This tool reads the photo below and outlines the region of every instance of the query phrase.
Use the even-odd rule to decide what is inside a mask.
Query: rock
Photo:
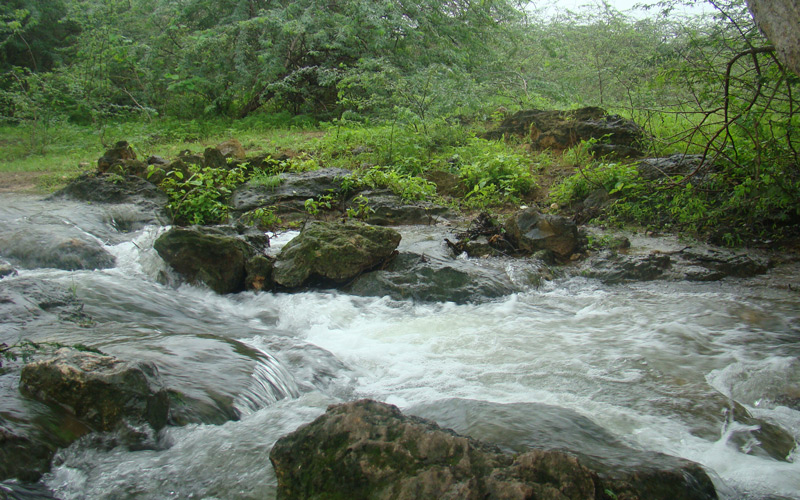
[[[376,499],[428,499],[451,498],[479,499],[568,499],[607,498],[609,490],[619,499],[649,498],[714,499],[716,494],[710,479],[697,464],[677,459],[678,467],[672,470],[644,470],[626,480],[601,475],[581,463],[580,459],[569,453],[556,450],[536,449],[515,455],[501,452],[498,448],[455,433],[421,418],[402,415],[396,407],[368,400],[364,400],[329,407],[323,416],[278,440],[269,456],[277,477],[279,499],[343,498]]]
[[[226,159],[232,158],[238,160],[246,160],[246,151],[240,142],[236,139],[230,139],[217,145],[216,148],[221,154]]]
[[[246,184],[236,189],[231,198],[230,204],[235,212],[239,214],[261,207],[275,206],[278,213],[305,213],[305,200],[339,192],[343,179],[352,173],[348,170],[333,168],[327,168],[314,171],[295,173],[280,173],[281,184],[276,187]]]
[[[528,110],[520,111],[505,119],[497,129],[488,133],[487,138],[498,139],[506,135],[513,135],[529,138],[534,149],[545,149],[562,150],[570,148],[582,141],[593,139],[597,141],[593,146],[597,154],[602,155],[614,154],[619,157],[639,155],[639,143],[644,137],[644,130],[632,121],[615,115],[608,115],[605,110],[594,106],[569,111],[547,110]]]
[[[203,155],[203,166],[206,167],[218,169],[225,168],[228,166],[227,160],[220,150],[216,148],[206,148]]]
[[[100,174],[88,174],[80,176],[72,181],[65,187],[53,194],[50,198],[57,199],[64,198],[95,203],[112,204],[131,204],[137,207],[141,213],[141,222],[155,223],[166,221],[165,209],[169,197],[152,183],[140,177],[128,175],[123,177]],[[154,172],[160,172],[157,168]]]
[[[160,156],[156,155],[151,155],[153,156],[148,157],[147,162],[148,165],[165,165],[169,163],[167,160]]]
[[[445,207],[425,201],[409,202],[403,201],[401,197],[388,190],[377,190],[373,191],[365,191],[347,201],[347,207],[357,211],[362,203],[370,211],[365,217],[364,221],[370,224],[379,225],[399,225],[430,224],[440,217],[448,214],[449,210]]]
[[[687,261],[692,265],[700,266],[708,270],[717,279],[728,276],[744,278],[751,277],[765,273],[771,266],[769,259],[743,253],[738,253],[722,249],[706,248],[686,248],[679,253],[680,258]]]
[[[0,483],[0,500],[58,500],[53,491],[41,484],[34,484],[20,483],[16,481],[10,481],[8,482]]]
[[[126,141],[120,141],[115,144],[113,148],[105,152],[98,160],[98,171],[101,173],[105,173],[113,166],[126,160],[136,160],[136,155],[129,143]]]
[[[100,243],[81,232],[68,229],[63,232],[54,233],[48,230],[47,226],[31,226],[29,229],[0,234],[0,254],[19,267],[30,269],[41,268],[53,268],[66,270],[97,269],[104,269],[113,267],[117,264],[115,259]]]
[[[125,420],[134,423],[147,423],[157,430],[166,424],[169,408],[167,392],[161,388],[156,367],[149,363],[132,364],[111,356],[67,348],[62,348],[55,352],[54,357],[33,362],[23,367],[20,377],[20,390],[25,394],[42,402],[58,404],[98,431],[112,431]]]
[[[506,238],[519,250],[530,253],[540,250],[550,250],[560,258],[564,259],[569,258],[571,254],[579,249],[580,243],[576,224],[565,217],[549,214],[543,214],[532,208],[528,208],[512,215],[505,223]]]
[[[56,449],[30,437],[14,431],[6,425],[6,421],[0,416],[0,480],[15,478],[24,481],[37,481],[41,475],[49,470],[50,461]],[[0,498],[2,498],[2,489],[0,485]]]
[[[662,277],[672,262],[669,255],[658,253],[651,253],[644,255],[633,255],[619,254],[613,251],[603,251],[588,261],[581,273],[584,276],[598,279],[608,284],[613,284],[631,281],[648,281]]]
[[[274,258],[262,255],[258,255],[251,258],[246,262],[245,267],[246,271],[245,286],[246,290],[261,291],[266,291],[271,290],[274,286],[273,274]]]
[[[329,280],[335,283],[342,283],[354,278],[366,270],[374,268],[393,256],[401,238],[400,234],[391,229],[359,223],[345,223],[311,222],[304,227],[300,234],[284,246],[277,258],[273,275],[275,282],[283,286],[292,288],[301,286],[311,279]]]
[[[710,164],[703,164],[703,155],[692,155],[674,154],[667,157],[651,158],[647,158],[640,161],[637,166],[639,174],[644,180],[654,180],[666,178],[679,175],[684,176],[689,174],[697,170],[706,171],[710,168]]]
[[[507,276],[479,266],[471,266],[468,271],[466,266],[454,267],[445,261],[412,253],[401,253],[382,269],[362,274],[342,289],[347,293],[362,296],[388,296],[396,300],[411,300],[425,302],[479,303],[505,296],[520,291],[521,287],[516,286]]]
[[[243,236],[236,235],[232,228],[216,227],[201,227],[196,226],[188,228],[173,228],[160,236],[154,243],[154,247],[160,256],[177,272],[191,283],[203,283],[219,294],[240,292],[245,289],[246,262],[260,250],[247,242]]]
[[[465,231],[456,233],[457,242],[453,243],[445,237],[445,242],[456,256],[465,253],[471,257],[483,257],[507,255],[515,255],[520,252],[513,242],[508,239],[504,228],[486,212],[482,212],[471,222]]]
[[[4,278],[8,276],[15,276],[19,273],[9,264],[5,263],[0,263],[0,279]]]
[[[73,323],[83,326],[91,326],[93,322],[92,318],[83,311],[84,305],[75,295],[72,291],[66,289],[51,281],[42,281],[37,279],[25,277],[11,280],[4,280],[3,285],[0,289],[0,323],[12,331],[14,326],[20,326],[37,320],[55,316],[61,321]]]

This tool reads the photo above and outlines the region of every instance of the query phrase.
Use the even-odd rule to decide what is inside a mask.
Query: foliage
[[[477,196],[484,199],[488,199],[499,196],[503,199],[513,202],[519,201],[519,197],[528,193],[535,187],[535,181],[531,172],[530,159],[523,155],[509,150],[505,144],[473,138],[466,145],[454,149],[452,158],[452,162],[458,170],[460,177],[470,191],[469,197]]]
[[[245,176],[241,168],[220,168],[202,167],[195,165],[189,165],[186,173],[176,170],[167,172],[165,179],[161,182],[160,187],[169,197],[168,208],[175,224],[181,225],[221,223],[227,221],[229,208],[226,202],[235,187],[244,182]]]
[[[360,178],[360,182],[363,186],[374,189],[377,188],[387,188],[400,197],[405,201],[414,201],[429,200],[436,196],[436,186],[423,178],[399,172],[391,169],[378,167],[373,167],[364,173]]]
[[[266,231],[267,230],[273,229],[282,224],[282,221],[279,216],[275,213],[277,207],[271,206],[273,207],[260,207],[252,210],[242,215],[241,220],[242,222],[256,226],[258,229]]]

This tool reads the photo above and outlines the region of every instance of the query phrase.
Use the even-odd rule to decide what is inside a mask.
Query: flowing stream
[[[202,288],[177,284],[151,246],[164,227],[148,226],[127,233],[117,231],[120,208],[4,195],[0,210],[0,232],[38,227],[74,231],[101,242],[117,259],[116,267],[100,271],[24,270],[0,281],[0,289],[24,280],[49,283],[75,294],[94,321],[93,327],[46,317],[0,325],[0,342],[12,343],[19,338],[87,344],[122,358],[155,362],[166,385],[194,401],[182,427],[168,427],[136,450],[84,438],[57,453],[51,472],[41,480],[61,499],[110,498],[162,499],[167,498],[246,499],[273,498],[276,481],[267,456],[278,437],[319,416],[330,403],[373,397],[497,443],[524,443],[534,402],[575,411],[632,447],[680,456],[705,465],[723,498],[800,498],[800,381],[800,295],[793,288],[800,271],[792,266],[777,267],[765,277],[709,283],[651,282],[609,286],[581,277],[556,279],[508,296],[478,304],[418,303],[324,291],[289,294],[249,293],[221,296]],[[402,250],[446,257],[441,228],[403,228]],[[40,411],[15,391],[19,373],[0,375],[0,413],[6,417]],[[514,279],[514,263],[495,260],[485,262]],[[776,444],[763,430],[767,427],[784,438]],[[283,235],[272,243],[276,248],[291,235]]]

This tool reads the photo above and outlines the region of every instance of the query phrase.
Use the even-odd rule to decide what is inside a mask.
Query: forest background
[[[800,79],[780,64],[771,45],[756,28],[743,0],[669,0],[650,5],[643,16],[629,17],[602,0],[574,11],[538,11],[530,1],[500,0],[6,0],[0,7],[0,173],[35,173],[40,189],[52,189],[76,175],[117,140],[128,140],[141,156],[196,150],[234,136],[250,150],[274,154],[291,152],[283,170],[343,166],[412,198],[438,197],[426,174],[445,170],[461,182],[460,197],[445,201],[467,210],[501,210],[524,203],[570,207],[601,187],[613,198],[601,216],[604,223],[633,224],[657,230],[678,230],[732,246],[795,240],[800,220],[800,174],[797,101]],[[698,169],[656,182],[642,180],[633,161],[593,157],[584,143],[564,152],[530,151],[519,139],[486,140],[481,134],[510,114],[521,109],[571,109],[594,105],[636,121],[646,130],[646,155],[699,154],[705,158]],[[706,4],[704,15],[686,14],[682,6]],[[224,182],[219,173],[197,171],[213,185]],[[270,171],[260,178],[272,183]]]

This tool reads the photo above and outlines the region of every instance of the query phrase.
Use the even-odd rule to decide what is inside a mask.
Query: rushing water
[[[151,247],[162,228],[151,226],[129,233],[118,233],[109,208],[68,202],[40,202],[29,198],[6,197],[0,208],[0,232],[40,224],[60,225],[102,241],[118,261],[115,268],[100,271],[20,270],[19,275],[0,281],[0,288],[18,280],[41,280],[74,292],[96,323],[92,328],[45,318],[5,326],[0,342],[22,337],[66,343],[83,342],[125,359],[146,359],[156,363],[165,384],[196,402],[183,427],[168,427],[137,450],[98,444],[98,439],[84,438],[57,454],[52,471],[42,480],[60,498],[200,498],[237,499],[274,497],[275,479],[267,456],[274,440],[323,413],[328,404],[365,397],[386,401],[487,439],[524,443],[531,409],[523,403],[543,403],[577,412],[629,445],[687,458],[708,467],[723,498],[800,498],[800,451],[767,443],[760,427],[769,426],[781,435],[800,440],[800,295],[789,286],[798,275],[796,268],[778,268],[766,278],[709,283],[653,282],[608,286],[583,278],[563,278],[482,304],[417,303],[323,291],[292,294],[247,293],[225,296],[177,283]],[[403,249],[445,257],[440,229],[403,228]],[[4,413],[25,413],[28,402],[14,393],[14,373],[0,377]],[[453,398],[493,403],[469,405],[469,415],[453,416],[460,406]],[[485,262],[514,278],[514,263],[499,261]],[[736,416],[745,410],[752,415],[747,421]],[[232,408],[239,420],[228,420]]]

